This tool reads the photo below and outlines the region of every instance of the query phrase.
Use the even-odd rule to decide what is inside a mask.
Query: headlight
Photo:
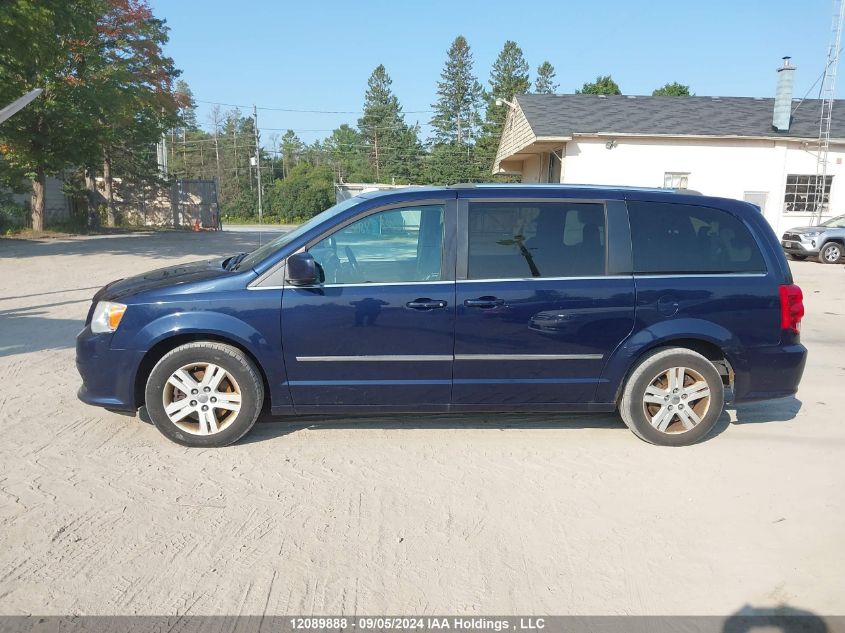
[[[817,236],[821,234],[821,231],[810,231],[805,233],[804,232],[804,236],[812,238]]]
[[[104,301],[99,301],[95,307],[91,323],[91,329],[93,333],[99,333],[114,332],[117,328],[126,310],[127,306],[119,303]]]

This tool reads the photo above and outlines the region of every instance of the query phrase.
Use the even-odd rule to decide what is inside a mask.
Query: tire
[[[791,259],[799,261],[803,261],[807,259],[807,255],[806,255],[789,254],[789,255]]]
[[[619,407],[621,417],[634,434],[646,442],[664,446],[686,446],[700,441],[711,432],[721,414],[724,404],[724,388],[721,377],[713,364],[697,352],[683,348],[664,348],[651,353],[638,363],[626,381]],[[672,370],[683,369],[684,378],[677,392],[672,392]],[[646,403],[646,396],[652,401]],[[679,376],[675,372],[674,381]]]
[[[845,254],[845,246],[837,242],[829,242],[821,248],[818,256],[820,262],[830,264],[835,264],[843,260],[843,254]]]
[[[155,366],[148,377],[145,392],[146,409],[152,421],[162,434],[176,443],[191,447],[222,447],[236,442],[253,427],[262,408],[264,396],[264,386],[258,369],[242,351],[230,345],[209,341],[187,343],[167,353]]]

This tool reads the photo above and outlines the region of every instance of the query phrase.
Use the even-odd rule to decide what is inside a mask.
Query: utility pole
[[[375,156],[376,178],[376,182],[380,182],[380,162],[378,140],[378,129],[374,127],[374,142]]]
[[[235,118],[233,126],[233,143],[234,163],[234,167],[236,183],[236,189],[238,194],[240,194],[240,185],[238,169],[237,141],[237,134],[240,118],[239,116]]]
[[[254,104],[253,108],[254,122],[255,146],[255,157],[257,177],[258,199],[258,208],[259,228],[262,224],[263,217],[262,200],[261,167],[260,162],[260,152],[258,126],[257,108]]]

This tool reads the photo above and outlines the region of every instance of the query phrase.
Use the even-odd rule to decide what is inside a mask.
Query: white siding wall
[[[690,172],[688,187],[707,195],[743,199],[745,192],[767,192],[766,217],[778,234],[790,227],[809,223],[809,216],[783,213],[784,192],[787,174],[815,174],[816,158],[814,147],[803,148],[800,143],[762,140],[697,140],[617,138],[617,146],[609,151],[605,145],[609,139],[602,137],[579,137],[567,143],[562,182],[573,183],[663,187],[664,172]],[[833,176],[831,195],[831,215],[845,214],[845,145],[831,145],[828,174]],[[526,161],[523,181],[544,180],[537,164],[530,170]]]
[[[509,109],[505,122],[502,136],[495,160],[494,168],[499,166],[500,161],[516,153],[521,149],[533,142],[535,137],[527,120],[518,104],[516,108]]]

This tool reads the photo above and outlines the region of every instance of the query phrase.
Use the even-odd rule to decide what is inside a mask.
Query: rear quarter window
[[[766,268],[758,246],[747,226],[738,218],[727,212],[716,208],[684,204],[636,201],[627,203],[631,227],[634,272],[646,274],[745,273],[765,272]]]

